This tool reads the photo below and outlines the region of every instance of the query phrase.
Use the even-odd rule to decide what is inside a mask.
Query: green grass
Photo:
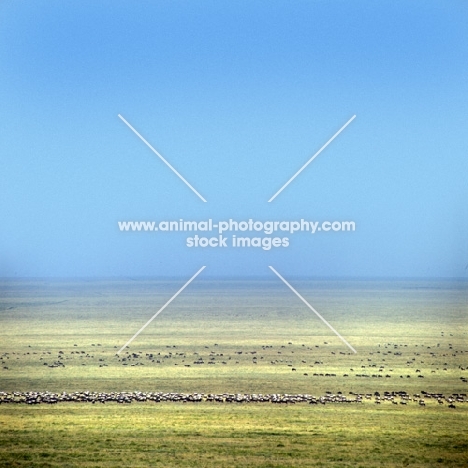
[[[465,466],[468,461],[468,438],[465,431],[454,431],[455,424],[461,429],[466,423],[467,412],[449,413],[449,409],[394,408],[390,406],[375,408],[368,404],[361,407],[339,406],[296,406],[202,404],[204,405],[166,404],[111,405],[99,406],[73,404],[51,407],[42,406],[31,408],[2,408],[0,415],[0,466],[84,466],[105,466],[256,467],[346,466],[352,467],[395,466],[427,467],[435,466]]]
[[[292,283],[359,352],[355,355],[282,285],[274,282],[236,283],[195,282],[143,332],[119,358],[114,354],[179,287],[181,282],[108,282],[0,282],[0,391],[152,391],[222,393],[307,393],[321,396],[325,391],[370,393],[387,391],[468,393],[468,384],[459,379],[468,377],[467,284],[462,282],[342,283],[297,281]],[[379,406],[367,401],[361,405],[297,405],[163,404],[145,403],[96,405],[63,403],[53,406],[0,405],[0,466],[227,466],[231,467],[360,466],[466,466],[468,443],[465,433],[468,405],[462,402],[455,411],[430,400],[424,409],[414,403],[404,406],[385,403]],[[43,364],[61,361],[65,366],[51,368]],[[193,364],[202,357],[204,364]]]

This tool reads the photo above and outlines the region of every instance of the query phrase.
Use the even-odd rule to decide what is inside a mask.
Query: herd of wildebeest
[[[367,354],[366,358],[361,356],[359,364],[353,359],[354,364],[348,371],[339,374],[326,370],[335,367],[333,362],[339,355],[352,356],[351,352],[335,351],[327,351],[328,342],[311,347],[304,344],[293,346],[292,341],[285,345],[263,345],[255,349],[232,350],[221,352],[215,342],[213,347],[205,346],[202,352],[183,350],[176,345],[166,346],[164,351],[154,352],[128,351],[113,355],[110,351],[100,351],[101,344],[92,344],[93,350],[79,349],[77,344],[69,351],[58,350],[52,351],[36,350],[29,346],[30,350],[22,352],[5,352],[0,355],[0,369],[9,370],[11,366],[24,360],[52,368],[64,368],[71,365],[108,367],[109,363],[130,367],[150,365],[156,366],[163,365],[183,366],[187,368],[205,365],[234,365],[241,364],[286,366],[293,372],[302,372],[304,376],[325,377],[389,378],[396,377],[407,379],[414,377],[424,379],[427,374],[443,374],[454,369],[454,363],[458,362],[457,369],[460,373],[460,380],[464,383],[468,383],[468,366],[464,361],[468,350],[454,350],[452,344],[441,346],[440,342],[432,346],[389,343],[382,344]],[[326,354],[330,357],[328,365],[324,361]],[[400,372],[403,366],[407,372]],[[395,365],[400,371],[394,370]]]
[[[48,351],[30,346],[21,352],[5,352],[0,355],[0,369],[7,371],[20,367],[24,359],[43,369],[56,369],[48,372],[61,372],[59,368],[82,366],[106,367],[110,364],[126,366],[172,366],[197,367],[205,365],[271,365],[288,369],[309,378],[336,377],[336,369],[342,370],[344,362],[354,363],[345,373],[339,372],[338,377],[362,378],[391,378],[408,379],[413,377],[421,379],[432,374],[444,376],[455,370],[462,386],[468,383],[468,367],[464,362],[468,351],[454,350],[452,344],[416,345],[385,343],[358,358],[342,351],[327,349],[329,342],[314,346],[298,345],[289,342],[283,345],[264,345],[254,349],[240,349],[221,352],[218,344],[204,346],[203,350],[183,349],[175,345],[165,346],[163,351],[147,352],[126,350],[120,354],[115,354],[111,349],[103,350],[100,344],[93,344],[86,350],[74,345],[72,349]],[[42,403],[77,402],[104,403],[108,402],[127,403],[147,401],[154,402],[172,402],[295,403],[323,404],[334,403],[360,403],[372,401],[376,404],[389,403],[396,405],[416,404],[424,407],[428,400],[454,409],[460,404],[468,402],[466,393],[453,393],[447,394],[422,391],[410,394],[403,391],[360,393],[349,392],[350,397],[343,394],[328,392],[320,396],[305,394],[230,394],[135,392],[96,392],[88,391],[67,393],[31,392],[0,392],[0,404],[13,403],[34,405]],[[343,355],[339,367],[333,363],[339,355]],[[329,366],[322,361],[330,359]]]
[[[230,403],[265,403],[288,404],[303,403],[324,405],[329,403],[354,404],[362,403],[366,400],[373,400],[376,405],[386,401],[396,405],[406,405],[413,402],[425,407],[427,400],[434,400],[440,405],[447,404],[449,408],[456,409],[456,404],[468,403],[466,393],[446,395],[439,393],[428,393],[423,391],[419,394],[411,395],[404,391],[363,394],[350,392],[351,397],[347,397],[340,392],[336,394],[328,392],[321,396],[315,396],[308,394],[240,394],[169,393],[157,392],[85,392],[60,393],[42,392],[0,392],[0,404],[25,404],[29,405],[44,404],[55,404],[65,402],[101,403],[114,402],[124,404],[135,402],[175,402],[192,403],[207,402]]]

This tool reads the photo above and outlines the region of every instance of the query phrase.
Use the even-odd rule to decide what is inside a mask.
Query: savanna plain
[[[468,283],[464,281],[368,281],[290,280],[292,284],[358,352],[354,352],[278,280],[213,281],[197,279],[160,314],[129,346],[117,352],[183,284],[185,280],[114,279],[110,280],[0,280],[0,467],[308,467],[431,467],[468,465],[467,417],[468,413]]]

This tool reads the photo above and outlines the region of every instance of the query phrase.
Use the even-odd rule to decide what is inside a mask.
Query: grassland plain
[[[0,454],[2,467],[21,466],[63,467],[68,466],[107,467],[123,466],[236,467],[293,467],[312,466],[369,467],[392,466],[431,467],[442,466],[466,466],[468,441],[463,429],[467,412],[452,413],[446,408],[407,408],[388,406],[314,406],[232,405],[208,403],[198,406],[170,403],[156,405],[144,404],[125,406],[114,404],[99,406],[78,404],[1,409]]]
[[[119,357],[115,353],[179,288],[184,281],[36,281],[5,281],[0,284],[0,391],[146,391],[224,393],[304,393],[316,395],[332,392],[371,394],[402,390],[414,395],[429,392],[466,394],[468,372],[467,283],[462,281],[405,282],[296,281],[292,283],[359,352],[354,354],[282,284],[275,281],[194,281]],[[402,406],[364,400],[363,405],[330,405],[216,404],[148,403],[94,405],[63,402],[55,406],[0,405],[0,466],[366,466],[465,466],[468,461],[467,403],[452,409],[431,400],[422,408],[416,403]]]

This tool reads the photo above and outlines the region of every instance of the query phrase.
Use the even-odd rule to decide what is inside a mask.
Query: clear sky
[[[468,1],[413,1],[183,1],[6,1],[0,2],[0,276],[189,276],[206,264],[205,276],[268,276],[268,264],[287,276],[380,277],[468,277]],[[191,249],[185,246],[186,233],[119,233],[117,221],[199,220],[203,219],[356,221],[354,233],[293,234],[286,249]],[[122,123],[120,113],[208,200],[204,204]],[[270,204],[266,201],[354,114],[358,117]]]

